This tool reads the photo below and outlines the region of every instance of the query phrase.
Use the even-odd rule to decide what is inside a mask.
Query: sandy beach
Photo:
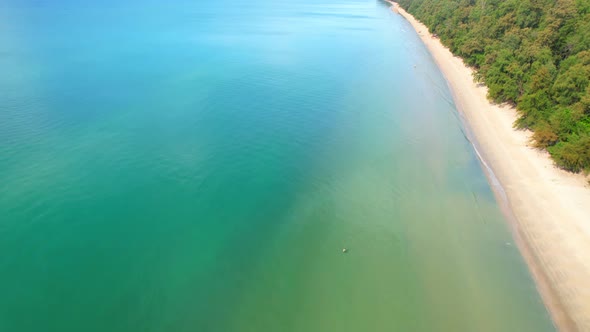
[[[515,237],[535,279],[538,287],[557,327],[564,331],[590,331],[590,187],[584,175],[576,175],[557,169],[546,152],[530,147],[530,132],[513,129],[512,125],[517,117],[516,111],[510,107],[495,105],[489,102],[486,97],[487,89],[474,83],[471,69],[466,66],[460,58],[456,57],[436,38],[432,37],[427,28],[395,3],[393,11],[405,17],[412,25],[428,48],[450,85],[457,106],[474,139],[474,144],[481,154],[484,167],[489,167],[491,171],[488,175],[493,185],[496,178],[500,185],[495,188],[497,197],[505,206],[515,232]]]

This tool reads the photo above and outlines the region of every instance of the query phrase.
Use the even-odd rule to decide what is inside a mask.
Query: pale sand
[[[513,108],[490,104],[486,97],[487,89],[474,83],[471,69],[466,66],[460,58],[454,56],[437,38],[433,38],[425,26],[394,3],[394,10],[407,19],[418,33],[448,81],[454,96],[455,103],[476,141],[476,146],[483,156],[484,166],[489,165],[493,174],[487,174],[492,181],[497,178],[502,188],[496,188],[497,197],[501,200],[505,199],[513,217],[516,238],[521,239],[520,248],[531,269],[544,300],[558,328],[565,331],[590,331],[590,189],[586,178],[582,175],[575,175],[555,168],[548,154],[530,147],[530,132],[513,130],[513,123],[518,116]]]

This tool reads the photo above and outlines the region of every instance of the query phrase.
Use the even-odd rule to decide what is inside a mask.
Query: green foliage
[[[582,114],[567,108],[559,109],[551,114],[550,123],[552,128],[556,130],[561,141],[562,140],[567,140],[567,138],[570,134],[579,132],[584,129],[579,127],[581,117],[582,119]]]
[[[590,136],[588,135],[583,136],[573,135],[569,141],[562,141],[553,146],[548,148],[549,151],[553,157],[557,165],[566,169],[576,172],[583,170],[590,162]]]
[[[558,166],[571,171],[590,170],[590,0],[398,0],[400,5],[428,26],[452,52],[462,57],[466,63],[475,69],[474,79],[487,85],[489,98],[495,102],[515,105],[520,115],[515,126],[534,130],[533,138],[537,146],[548,149]]]
[[[570,57],[562,62],[562,69],[556,79],[552,90],[555,100],[558,104],[566,106],[570,105],[574,105],[582,100],[583,96],[590,82],[590,52],[586,51],[582,51],[576,55]]]
[[[547,123],[541,123],[537,128],[534,133],[533,138],[535,145],[540,148],[546,148],[553,145],[558,141],[558,137]]]

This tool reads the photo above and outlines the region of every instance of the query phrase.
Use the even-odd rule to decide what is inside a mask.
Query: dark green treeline
[[[442,43],[476,69],[476,80],[485,84],[489,87],[488,97],[495,102],[515,104],[520,115],[516,127],[533,129],[535,143],[540,147],[548,149],[558,166],[571,171],[590,170],[590,0],[398,0],[399,4],[440,37]]]

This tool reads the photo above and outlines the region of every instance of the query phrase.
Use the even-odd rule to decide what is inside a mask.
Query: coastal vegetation
[[[488,86],[488,98],[497,103],[507,103],[515,106],[519,114],[515,127],[533,130],[533,141],[537,147],[547,149],[558,167],[574,172],[590,171],[590,0],[398,0],[400,5],[428,27],[432,33],[437,34],[443,44],[475,69],[474,79]]]

